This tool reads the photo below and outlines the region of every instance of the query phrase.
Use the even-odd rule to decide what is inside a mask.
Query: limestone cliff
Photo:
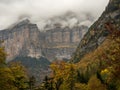
[[[87,32],[88,28],[87,26],[82,26],[78,27],[79,26],[71,28],[67,27],[65,28],[57,27],[51,30],[47,30],[44,34],[45,34],[45,38],[44,43],[42,46],[42,53],[44,53],[45,57],[46,57],[50,60],[53,60],[57,58],[57,59],[61,59],[62,60],[63,58],[70,59],[72,55],[77,47],[80,41],[86,32]]]
[[[5,47],[5,51],[6,51],[8,55],[7,56],[7,60],[11,60],[18,56],[27,56],[39,58],[41,55],[41,51],[39,39],[39,33],[40,33],[38,29],[36,24],[29,23],[31,22],[29,20],[25,20],[17,24],[13,27],[9,28],[8,30],[4,30],[0,31],[0,40],[3,40],[4,41],[3,46]]]

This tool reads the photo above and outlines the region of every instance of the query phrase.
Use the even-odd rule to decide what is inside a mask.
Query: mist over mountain
[[[75,25],[73,24],[79,23],[80,25],[83,24],[89,26],[97,19],[105,8],[108,2],[108,0],[72,0],[51,0],[53,1],[45,0],[9,0],[0,0],[0,20],[1,20],[0,24],[0,28],[1,30],[7,28],[13,24],[27,18],[31,20],[30,21],[37,24],[40,30],[44,30],[45,27],[49,25],[50,25],[50,27],[54,26],[54,23],[58,23],[62,24],[62,27],[67,26],[71,27]],[[91,19],[89,20],[88,18],[90,17]]]

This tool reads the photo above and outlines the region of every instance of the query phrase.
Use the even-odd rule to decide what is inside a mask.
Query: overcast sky
[[[108,4],[108,0],[0,0],[0,29],[2,29],[6,28],[12,24],[14,24],[16,22],[25,18],[29,18],[31,21],[40,25],[40,24],[42,25],[44,21],[55,16],[59,16],[65,14],[66,12],[71,11],[80,16],[84,15],[84,13],[90,13],[96,18],[98,18],[104,10],[107,4]]]

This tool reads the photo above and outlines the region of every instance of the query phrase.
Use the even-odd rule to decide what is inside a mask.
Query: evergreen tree
[[[29,86],[30,90],[34,90],[35,85],[36,81],[35,77],[33,76],[32,75],[29,79]]]

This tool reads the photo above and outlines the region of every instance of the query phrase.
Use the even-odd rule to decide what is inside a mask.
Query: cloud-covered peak
[[[50,18],[59,17],[64,19],[64,17],[60,17],[65,15],[70,17],[68,17],[69,18],[71,18],[71,22],[76,22],[76,16],[78,20],[79,19],[85,19],[87,14],[88,14],[95,18],[94,19],[98,18],[105,8],[108,2],[108,0],[0,0],[0,29],[2,29],[6,28],[12,24],[20,20],[27,18],[31,20],[31,22],[38,24],[41,29],[44,28],[44,27],[46,23],[50,23],[52,19]],[[73,14],[70,13],[73,12]],[[75,15],[75,19],[74,17]],[[65,18],[66,19],[67,19],[66,17]],[[63,21],[65,20],[61,20]],[[64,23],[66,22],[62,22]],[[69,15],[72,15],[70,16]]]

